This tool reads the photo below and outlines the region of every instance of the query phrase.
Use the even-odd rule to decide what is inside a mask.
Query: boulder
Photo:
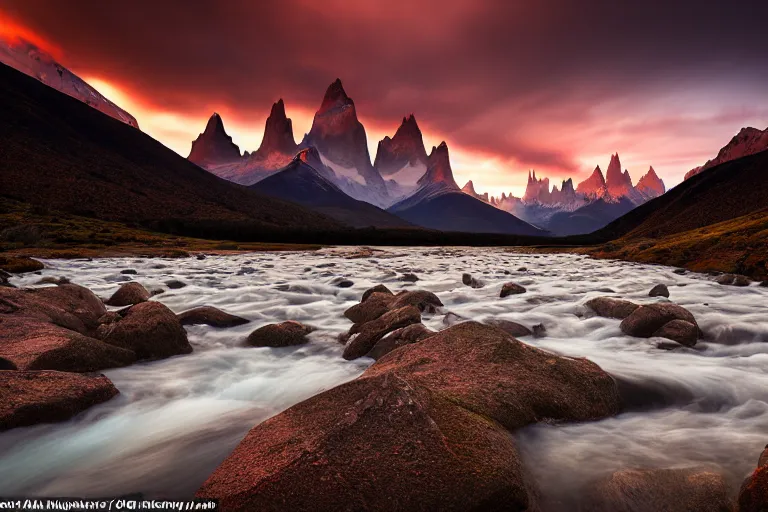
[[[608,297],[597,297],[587,301],[586,306],[590,308],[598,316],[609,318],[622,319],[627,317],[640,306],[629,301]]]
[[[209,306],[203,306],[188,310],[177,315],[181,325],[194,325],[203,324],[219,328],[233,327],[249,323],[247,319],[227,313],[217,308]]]
[[[419,281],[419,277],[412,273],[404,273],[400,278],[401,281],[406,282],[415,282]]]
[[[90,376],[73,373],[53,371],[0,371],[0,431],[43,423],[64,421],[93,406],[104,402],[117,395],[118,391],[109,379],[102,375]]]
[[[103,341],[108,344],[133,351],[139,359],[161,359],[177,355],[192,353],[192,348],[188,341],[186,332],[175,314],[164,305],[158,302],[143,302],[127,309],[123,314],[123,318],[117,322],[111,324],[104,334]]]
[[[736,274],[724,274],[716,277],[715,282],[722,285],[728,285],[740,287],[749,286],[750,282],[751,282],[749,278],[745,276]]]
[[[466,273],[462,275],[462,281],[464,285],[469,286],[476,289],[481,288],[485,286],[484,282]]]
[[[676,319],[665,324],[652,335],[654,337],[660,337],[672,340],[682,345],[690,347],[695,345],[699,336],[699,330],[696,324],[684,320]]]
[[[88,290],[75,284],[62,286],[27,290],[0,288],[0,356],[20,370],[55,370],[79,372],[89,372],[131,364],[136,358],[134,352],[104,344],[95,338],[100,318],[107,313],[102,301]]]
[[[658,284],[651,289],[649,293],[649,297],[656,297],[660,296],[668,298],[670,294],[668,289],[666,285],[662,284]]]
[[[361,303],[366,301],[372,294],[377,293],[384,293],[392,296],[394,295],[384,284],[379,284],[365,291],[361,299]]]
[[[619,396],[613,379],[596,365],[586,360],[561,357],[520,343],[496,328],[470,322],[446,329],[421,342],[403,346],[383,356],[359,378],[305,400],[255,427],[197,491],[199,498],[219,498],[223,509],[236,511],[255,510],[334,511],[357,510],[538,511],[535,489],[525,475],[510,431],[538,421],[579,421],[603,418],[619,412]]]
[[[343,353],[344,359],[351,360],[364,356],[374,347],[377,342],[387,334],[400,328],[413,324],[422,322],[419,309],[412,305],[407,305],[400,308],[389,311],[375,320],[360,324],[353,325],[349,332],[349,337]]]
[[[252,332],[248,337],[246,341],[247,345],[255,347],[284,347],[304,344],[309,341],[307,335],[315,329],[295,321],[286,321],[278,324],[269,324],[259,328]]]
[[[129,306],[148,301],[151,296],[150,292],[142,285],[137,282],[130,282],[122,285],[106,302],[107,305],[119,307]]]
[[[125,269],[120,272],[123,275],[137,275],[137,271],[134,269]]]
[[[512,321],[502,319],[492,318],[485,321],[485,324],[493,326],[502,330],[511,336],[515,338],[534,334],[532,331],[523,325]]]
[[[524,287],[512,282],[508,282],[503,285],[500,292],[500,299],[511,295],[521,294],[526,292],[526,289]]]
[[[686,269],[679,268],[672,271],[675,272],[673,273],[680,275],[684,275],[688,272],[687,271]]]
[[[164,283],[169,289],[174,290],[183,288],[187,286],[187,284],[179,280],[173,279],[175,280],[169,280]]]
[[[394,301],[394,296],[390,294],[379,292],[375,292],[365,298],[364,301],[351,307],[344,312],[344,316],[355,323],[363,323],[375,320],[390,310],[390,304]]]
[[[377,360],[386,354],[399,347],[419,342],[435,333],[420,323],[416,323],[392,332],[377,342],[366,356]]]
[[[414,291],[404,291],[397,294],[394,298],[390,305],[390,310],[399,309],[405,306],[410,305],[417,307],[423,313],[435,313],[438,307],[443,307],[442,303],[434,293],[423,290],[416,290]]]
[[[10,273],[24,273],[35,272],[44,269],[45,267],[43,263],[37,260],[28,257],[20,256],[0,256],[0,269]]]
[[[584,512],[732,512],[733,508],[726,479],[719,473],[699,468],[686,468],[684,469],[627,469],[618,471],[594,484],[577,510]]]
[[[666,324],[674,320],[683,320],[695,325],[698,331],[698,326],[692,314],[684,308],[678,305],[670,303],[657,303],[640,306],[636,309],[620,323],[620,328],[624,333],[633,336],[647,338],[652,336],[662,328]]]
[[[354,282],[348,279],[341,277],[336,277],[331,281],[331,285],[341,288],[349,288],[353,286],[354,286]]]
[[[760,466],[743,482],[739,491],[738,500],[738,512],[765,512],[768,501],[768,466]]]

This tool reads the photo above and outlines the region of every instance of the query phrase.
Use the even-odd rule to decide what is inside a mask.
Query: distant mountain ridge
[[[720,149],[717,156],[703,165],[695,168],[689,171],[685,174],[684,181],[706,170],[726,162],[767,150],[768,150],[768,128],[761,130],[750,127],[746,127],[741,129],[729,142],[727,145]]]
[[[109,100],[82,79],[60,64],[50,55],[30,42],[20,38],[11,39],[0,36],[0,62],[9,66],[55,89],[81,101],[109,116],[138,129],[139,125],[133,116]]]

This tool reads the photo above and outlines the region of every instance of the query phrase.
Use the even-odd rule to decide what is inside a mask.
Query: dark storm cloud
[[[675,1],[541,0],[536,2],[507,0],[347,1],[190,1],[0,0],[0,8],[65,48],[70,66],[109,78],[148,102],[185,112],[204,104],[224,103],[246,112],[264,112],[277,97],[315,109],[327,85],[339,75],[366,120],[392,127],[404,114],[415,112],[420,122],[465,147],[502,154],[512,151],[520,162],[575,168],[573,147],[551,147],[531,140],[537,120],[546,115],[549,122],[587,123],[594,102],[640,95],[728,74],[741,83],[764,83],[768,76],[768,57],[764,42],[764,25],[768,15],[768,1]]]

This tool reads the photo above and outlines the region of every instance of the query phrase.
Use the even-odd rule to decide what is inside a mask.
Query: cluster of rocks
[[[688,347],[693,347],[703,334],[693,315],[686,308],[670,302],[663,302],[641,305],[625,300],[609,297],[598,297],[589,300],[586,304],[596,315],[621,320],[620,328],[626,335],[644,338],[659,337],[671,340]]]
[[[111,398],[119,392],[107,378],[96,373],[104,369],[122,367],[144,360],[156,360],[189,353],[193,350],[183,326],[202,323],[218,327],[241,325],[249,321],[210,307],[201,307],[177,315],[161,303],[149,300],[151,295],[139,282],[124,283],[105,303],[122,309],[108,312],[103,301],[87,288],[72,284],[30,289],[0,287],[0,405],[0,430],[41,423],[65,420],[92,406]]]
[[[360,303],[351,307],[344,312],[344,316],[354,323],[347,333],[340,337],[340,342],[345,343],[343,358],[350,360],[368,355],[375,358],[379,358],[395,348],[422,340],[434,333],[421,324],[421,313],[436,313],[443,305],[437,296],[431,292],[422,290],[404,291],[395,294],[384,285],[378,285],[364,292]]]

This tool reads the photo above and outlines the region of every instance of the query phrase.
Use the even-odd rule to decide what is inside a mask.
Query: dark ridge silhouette
[[[241,229],[251,232],[284,229],[300,231],[342,229],[338,222],[294,204],[268,197],[247,188],[224,181],[198,167],[145,134],[39,82],[5,65],[0,65],[0,137],[3,141],[0,160],[0,194],[8,198],[80,215],[147,226],[174,225],[177,219],[181,225],[219,225],[223,233]]]

